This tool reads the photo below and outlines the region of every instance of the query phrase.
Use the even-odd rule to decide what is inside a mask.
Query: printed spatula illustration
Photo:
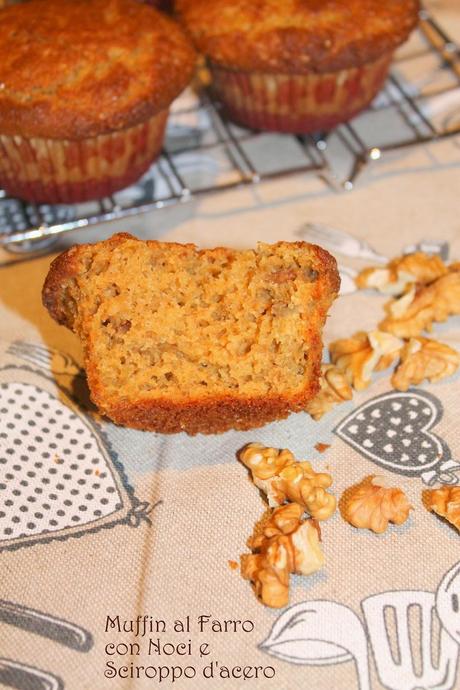
[[[363,609],[379,677],[384,687],[393,690],[454,690],[459,647],[444,629],[436,629],[435,596],[432,592],[392,591],[371,596],[362,602]],[[390,629],[388,621],[392,613],[394,630]],[[391,644],[391,635],[395,642],[395,649]]]

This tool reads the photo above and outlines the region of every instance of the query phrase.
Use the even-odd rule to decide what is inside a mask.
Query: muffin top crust
[[[284,73],[328,72],[359,66],[376,60],[385,53],[393,50],[404,41],[417,23],[419,6],[418,0],[282,0],[212,0],[176,0],[176,10],[199,50],[219,65],[239,70]]]
[[[26,3],[0,10],[0,134],[32,137],[80,139],[133,126],[166,108],[191,79],[195,64],[195,51],[177,23],[156,10],[135,0],[31,0]]]

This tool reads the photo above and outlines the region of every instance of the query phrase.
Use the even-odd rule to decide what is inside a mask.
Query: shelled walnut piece
[[[266,606],[277,608],[285,606],[289,599],[289,573],[308,575],[320,569],[324,563],[324,557],[320,545],[320,532],[318,526],[313,519],[301,520],[305,509],[298,504],[292,503],[277,508],[263,518],[256,526],[254,534],[248,541],[248,545],[256,553],[242,555],[241,560],[241,572],[244,578],[252,582],[256,594]]]
[[[391,366],[398,357],[400,351],[404,344],[402,340],[390,334],[376,330],[369,333],[362,331],[356,333],[350,338],[336,340],[330,344],[329,349],[331,360],[345,375],[349,383],[357,390],[363,390],[370,385],[372,372],[383,370]]]
[[[319,420],[325,413],[329,411],[336,405],[352,399],[353,391],[344,373],[337,366],[330,364],[323,364],[321,368],[320,385],[320,390],[312,400],[307,403],[306,412],[315,420]]]
[[[429,509],[444,518],[456,528],[460,533],[460,486],[449,487],[444,485],[442,488],[431,490],[424,492],[424,501]]]
[[[460,314],[460,271],[453,270],[426,286],[412,285],[399,299],[393,300],[385,307],[387,314],[386,318],[380,323],[379,328],[402,338],[417,337],[423,330],[430,331],[434,322],[445,322],[449,316]]]
[[[362,482],[345,490],[341,500],[341,512],[345,520],[355,527],[370,530],[376,533],[382,533],[386,531],[390,522],[401,526],[408,518],[411,507],[404,492],[400,489],[395,487],[387,487],[385,478],[375,476],[365,477]]]
[[[308,461],[297,462],[290,451],[266,447],[258,443],[252,443],[244,447],[239,456],[241,460],[251,471],[254,484],[266,494],[270,507],[278,506],[289,500],[299,504],[314,518],[320,520],[326,520],[336,511],[336,500],[334,496],[326,491],[332,484],[332,477],[328,473],[316,473]]]
[[[458,368],[460,364],[460,354],[455,350],[447,345],[428,338],[418,337],[409,340],[401,351],[401,362],[390,380],[394,388],[401,391],[407,391],[411,385],[417,385],[426,379],[431,382],[435,382],[452,375]]]
[[[359,289],[373,288],[383,293],[396,296],[403,293],[408,284],[415,283],[423,285],[430,283],[447,273],[448,269],[442,260],[438,255],[428,255],[422,252],[417,252],[392,259],[385,267],[370,267],[362,270],[354,281]]]
[[[330,346],[330,354],[336,368],[337,374],[357,390],[362,390],[370,385],[372,372],[383,370],[391,366],[399,359],[399,363],[391,379],[392,386],[397,390],[406,391],[412,385],[418,385],[425,379],[435,382],[453,374],[460,365],[460,356],[457,351],[447,345],[432,339],[421,337],[415,337],[407,341],[377,330],[369,333],[358,332],[350,338],[334,341]],[[313,409],[320,394],[309,403],[307,410]]]

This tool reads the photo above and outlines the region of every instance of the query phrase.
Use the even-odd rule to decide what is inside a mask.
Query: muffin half
[[[368,105],[384,83],[394,50],[405,41],[417,22],[419,5],[418,0],[254,0],[214,0],[211,4],[205,0],[176,0],[176,10],[199,50],[207,56],[212,73],[214,90],[231,119],[246,126],[258,129],[300,133],[328,129],[351,118]]]
[[[161,149],[169,105],[188,83],[194,71],[195,53],[187,38],[175,22],[154,9],[135,0],[31,0],[26,3],[6,8],[0,12],[0,183],[9,193],[36,202],[73,202],[102,197],[131,184],[146,171]]]

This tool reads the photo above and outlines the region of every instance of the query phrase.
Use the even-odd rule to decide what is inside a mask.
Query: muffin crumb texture
[[[128,235],[118,235],[106,242],[73,248],[55,260],[44,287],[44,302],[54,317],[74,330],[83,342],[91,396],[99,408],[116,422],[140,428],[164,431],[214,432],[232,428],[249,428],[303,409],[317,390],[321,355],[321,330],[330,305],[338,290],[338,278],[334,259],[321,248],[303,243],[260,244],[256,250],[237,251],[225,248],[198,251],[194,246],[153,242],[141,242]]]

